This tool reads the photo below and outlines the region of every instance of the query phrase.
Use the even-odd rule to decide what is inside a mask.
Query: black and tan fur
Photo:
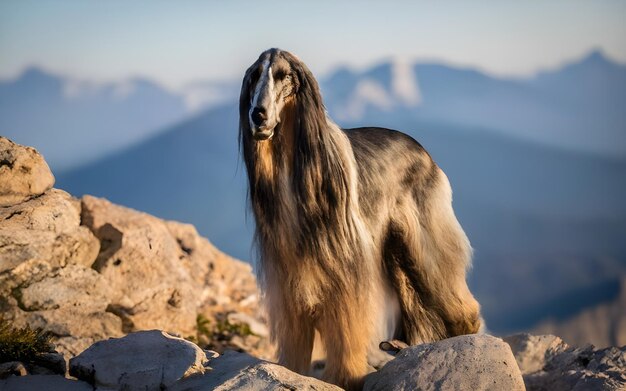
[[[347,388],[357,388],[368,371],[368,358],[376,355],[380,341],[394,339],[416,344],[479,331],[479,306],[468,289],[465,278],[471,259],[471,247],[452,210],[450,185],[445,175],[418,142],[403,133],[380,128],[341,129],[327,117],[317,82],[306,66],[291,53],[270,48],[245,73],[240,99],[240,140],[249,180],[249,198],[256,223],[256,242],[259,253],[259,276],[268,313],[272,340],[277,344],[278,362],[302,374],[309,371],[315,335],[317,331],[327,356],[324,379]],[[259,112],[268,114],[266,119],[259,119]]]

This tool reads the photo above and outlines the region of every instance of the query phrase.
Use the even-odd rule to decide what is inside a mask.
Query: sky
[[[172,89],[177,89],[195,80],[216,80],[241,78],[246,67],[265,49],[276,46],[296,53],[316,74],[325,74],[338,65],[361,68],[385,59],[394,58],[411,61],[431,60],[476,68],[496,76],[528,76],[540,70],[553,68],[581,57],[593,49],[600,49],[610,58],[626,64],[626,5],[625,1],[480,1],[394,1],[381,2],[358,1],[238,1],[99,1],[4,0],[0,2],[0,79],[15,78],[25,67],[36,65],[53,72],[81,79],[106,82],[137,76],[150,78]]]

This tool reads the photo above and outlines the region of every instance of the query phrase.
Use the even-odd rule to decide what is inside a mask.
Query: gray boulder
[[[251,391],[292,390],[318,390],[339,391],[341,388],[314,378],[300,375],[276,364],[261,360],[244,353],[240,353],[233,351],[227,351],[222,355],[211,360],[208,365],[210,370],[202,376],[189,377],[172,386],[170,390],[189,391],[214,390],[218,391],[239,390]]]
[[[105,340],[96,343],[76,357],[70,360],[70,375],[87,382],[99,389],[161,389],[171,386],[176,382],[189,376],[203,374],[206,370],[205,366],[208,361],[205,352],[194,344],[182,339],[158,330],[135,332],[121,338]]]
[[[0,137],[0,207],[4,207],[14,205],[25,201],[29,199],[42,194],[52,187],[54,183],[54,178],[47,164],[43,158],[34,148],[22,146],[14,143],[5,137]]]
[[[121,389],[204,390],[242,390],[255,391],[280,389],[303,390],[340,390],[340,388],[313,378],[300,375],[280,366],[251,356],[245,353],[228,351],[221,356],[215,352],[202,350],[193,343],[158,330],[134,332],[122,338],[105,340],[96,343],[79,355],[70,360],[69,374],[99,389]]]
[[[530,391],[600,390],[613,391],[626,389],[626,345],[620,348],[612,347],[598,350],[591,345],[582,348],[570,347],[558,337],[550,335],[537,336],[526,334],[518,334],[504,338],[510,345],[521,370],[526,387]]]
[[[467,335],[446,339],[441,341],[409,347],[400,351],[395,358],[378,371],[367,376],[363,390],[470,390],[474,391],[485,390],[524,390],[524,384],[519,369],[509,346],[499,338],[487,335]]]

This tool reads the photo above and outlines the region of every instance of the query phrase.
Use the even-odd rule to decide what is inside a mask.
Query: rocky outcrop
[[[509,346],[499,338],[486,335],[467,335],[447,339],[433,343],[419,345],[402,349],[395,358],[378,371],[369,375],[366,380],[364,390],[455,390],[459,389],[476,390],[524,390],[524,384],[517,364]]]
[[[54,178],[47,164],[40,154],[33,148],[21,146],[16,144],[4,137],[0,137],[0,207],[14,205],[42,194],[53,186],[54,182]]]
[[[97,340],[122,334],[120,318],[105,311],[115,293],[111,292],[108,281],[91,268],[101,245],[88,228],[80,225],[80,203],[62,190],[51,189],[39,197],[10,207],[0,208],[0,308],[4,316],[14,323],[16,327],[41,327],[53,333],[58,349],[67,355],[76,354]]]
[[[98,389],[151,389],[184,390],[271,390],[280,389],[303,390],[339,390],[339,388],[312,378],[299,375],[275,364],[263,361],[246,354],[230,351],[221,356],[215,352],[202,350],[192,343],[160,331],[155,330],[134,333],[122,338],[103,341],[97,343],[70,361],[70,374]]]
[[[0,169],[2,194],[18,194],[18,185],[32,190],[21,197],[3,197],[4,203],[0,210],[0,313],[17,327],[39,327],[52,333],[58,350],[68,358],[79,353],[97,341],[139,330],[160,329],[195,340],[219,350],[229,347],[252,352],[269,358],[272,354],[258,312],[258,296],[255,279],[250,266],[225,255],[198,234],[193,226],[171,221],[167,221],[90,196],[77,200],[62,190],[52,189],[53,179],[42,157],[32,148],[22,147],[0,137]]]
[[[202,300],[203,281],[199,281],[195,276],[206,277],[213,255],[197,263],[189,255],[194,251],[185,247],[180,240],[171,234],[166,223],[152,216],[114,205],[105,200],[85,195],[82,201],[82,221],[98,238],[102,244],[100,253],[93,264],[93,269],[103,276],[110,284],[111,291],[116,293],[109,308],[124,321],[125,332],[137,329],[155,328],[173,331],[182,335],[193,335],[195,331],[197,312]]]
[[[534,336],[527,334],[517,334],[504,339],[510,345],[521,370],[528,391],[603,390],[609,391],[626,389],[626,345],[620,348],[614,347],[597,350],[591,344],[583,348],[570,347],[558,337],[551,335]]]

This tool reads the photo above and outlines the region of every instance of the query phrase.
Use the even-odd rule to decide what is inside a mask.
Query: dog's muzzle
[[[271,139],[274,133],[273,129],[270,129],[266,130],[258,130],[254,132],[253,133],[253,137],[254,139],[259,141]]]

